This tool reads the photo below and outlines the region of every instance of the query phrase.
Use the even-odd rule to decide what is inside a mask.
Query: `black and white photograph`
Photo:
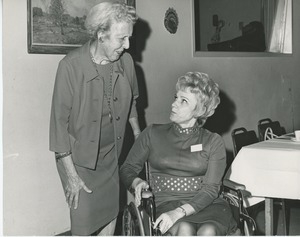
[[[0,236],[262,236],[300,236],[300,42],[300,0],[17,0],[3,0],[0,6],[0,26],[2,34],[0,100],[0,166],[1,170],[0,209]]]

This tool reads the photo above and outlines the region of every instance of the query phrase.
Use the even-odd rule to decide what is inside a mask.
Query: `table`
[[[265,219],[266,235],[273,235],[273,198],[292,199],[300,199],[300,142],[296,142],[291,139],[291,134],[288,134],[281,137],[257,143],[244,147],[239,151],[226,175],[226,177],[233,181],[244,184],[247,190],[252,193],[252,198],[247,199],[248,205],[252,205],[262,200],[265,200]]]

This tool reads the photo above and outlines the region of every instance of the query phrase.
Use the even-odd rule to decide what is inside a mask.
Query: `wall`
[[[3,0],[3,98],[4,102],[3,135],[4,158],[3,162],[4,176],[4,193],[3,197],[4,205],[4,235],[54,235],[69,229],[67,206],[64,200],[64,196],[56,169],[54,155],[48,150],[48,136],[51,98],[58,61],[64,56],[57,55],[27,54],[27,1],[11,0]]]
[[[143,59],[140,65],[146,78],[146,82],[148,106],[145,110],[147,124],[158,122],[165,122],[169,121],[170,106],[172,102],[175,91],[174,85],[178,77],[188,71],[198,71],[207,72],[221,87],[224,106],[222,109],[225,115],[217,115],[221,117],[215,126],[223,127],[222,132],[227,149],[231,152],[232,146],[230,132],[233,128],[244,126],[248,129],[257,129],[257,120],[268,117],[280,121],[287,131],[291,132],[295,128],[300,128],[300,109],[299,105],[300,97],[300,81],[298,77],[300,70],[299,66],[300,57],[298,41],[300,34],[299,20],[300,16],[298,12],[300,5],[299,1],[293,1],[294,52],[293,56],[272,57],[192,57],[192,0],[154,0],[150,1],[136,0],[137,10],[140,17],[150,25],[151,33],[147,40],[143,55]],[[164,27],[164,20],[165,12],[169,7],[174,8],[179,16],[179,25],[176,34],[170,34]],[[227,117],[232,121],[226,121]]]
[[[231,114],[225,114],[218,126],[228,128],[222,132],[228,151],[232,150],[230,134],[230,129],[240,126],[256,129],[257,120],[266,117],[280,120],[287,130],[291,131],[295,128],[300,128],[299,90],[300,88],[299,45],[294,44],[294,52],[293,56],[268,58],[264,57],[226,57],[221,58],[207,57],[192,58],[192,0],[136,0],[137,11],[144,22],[149,28],[147,32],[143,32],[146,40],[144,45],[137,45],[141,53],[138,59],[138,71],[142,88],[140,113],[145,115],[146,124],[168,122],[170,109],[175,91],[174,86],[178,77],[188,71],[198,70],[206,72],[220,84],[226,104],[224,112],[230,110]],[[55,74],[58,62],[63,55],[27,54],[27,20],[26,1],[12,0],[3,0],[3,82],[4,116],[3,120],[4,174],[4,235],[54,235],[68,230],[69,226],[67,207],[55,166],[53,154],[48,151],[48,129],[51,98]],[[163,23],[165,11],[170,7],[176,9],[179,19],[179,27],[176,34],[171,34],[165,30]],[[299,42],[300,2],[294,0],[294,42]]]

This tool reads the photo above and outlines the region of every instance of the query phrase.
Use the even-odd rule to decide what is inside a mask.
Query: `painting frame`
[[[67,29],[71,29],[71,27],[78,28],[80,32],[77,32],[77,30],[73,30],[69,35],[59,34],[59,27],[53,23],[50,22],[50,10],[49,14],[41,8],[37,7],[36,4],[40,4],[46,1],[38,0],[27,0],[27,50],[29,54],[66,54],[70,51],[81,46],[89,39],[88,34],[83,28],[84,22],[84,18],[76,16],[76,20],[79,22],[78,25],[74,25],[75,17],[73,16],[68,16],[67,23],[60,23],[63,24],[67,24]],[[135,0],[125,0],[126,4],[135,7]],[[80,4],[86,4],[87,9],[90,4],[89,0],[82,0]],[[70,5],[74,4],[71,0],[67,2]],[[61,42],[55,42],[58,38]],[[80,40],[80,42],[75,42],[76,40]],[[75,37],[75,34],[80,35]],[[48,24],[46,28],[45,24]],[[47,31],[53,31],[53,33]],[[35,2],[35,5],[32,3]]]
[[[127,5],[131,6],[135,8],[136,8],[136,0],[125,0]]]
[[[52,37],[51,41],[55,41],[55,37],[58,38],[63,36],[57,33],[58,26],[50,23],[46,16],[46,10],[44,13],[42,9],[37,8],[33,5],[33,1],[36,3],[40,3],[44,1],[37,0],[27,0],[27,37],[28,45],[27,49],[28,53],[33,54],[66,54],[70,51],[83,45],[83,43],[87,41],[89,37],[87,31],[83,28],[81,34],[85,36],[83,38],[80,43],[58,42],[48,42],[41,40],[37,39],[38,33],[41,38],[44,33],[44,39],[48,40],[48,39]],[[69,41],[73,41],[77,40],[74,35],[72,39],[70,36],[67,36]],[[46,26],[45,28],[46,20],[48,25],[47,27],[47,31],[53,31],[51,32],[45,32]],[[73,4],[72,1],[68,1],[68,4]],[[77,33],[76,31],[73,31],[73,35]],[[83,2],[87,2],[89,0],[83,0]],[[81,19],[81,26],[83,23]],[[61,23],[65,25],[65,22]],[[39,28],[43,28],[42,30]],[[38,20],[35,19],[38,18]],[[64,39],[61,40],[64,41]]]

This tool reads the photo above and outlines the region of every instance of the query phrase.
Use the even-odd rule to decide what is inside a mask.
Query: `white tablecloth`
[[[259,197],[263,198],[265,197],[291,199],[300,199],[300,142],[294,142],[288,137],[285,139],[274,139],[253,144],[242,148],[235,158],[226,176],[228,178],[233,181],[244,184],[249,192],[250,191],[253,197]],[[254,204],[262,199],[253,198],[249,200],[248,206]]]

